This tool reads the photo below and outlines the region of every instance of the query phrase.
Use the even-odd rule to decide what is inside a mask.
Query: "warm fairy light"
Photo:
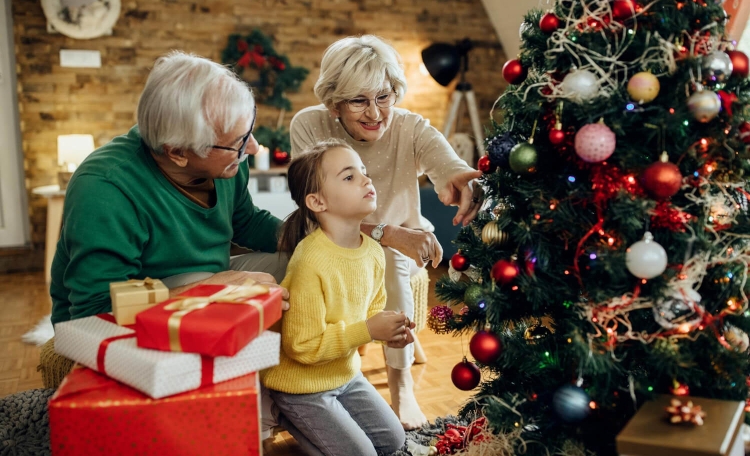
[[[565,275],[569,275],[570,274],[569,270],[565,270],[564,273]]]
[[[735,300],[730,298],[727,302],[727,304],[730,310],[734,311],[738,308],[737,304]]]
[[[568,338],[567,341],[568,343],[572,343],[572,339],[570,338]]]
[[[700,144],[704,147],[706,147],[708,144],[708,142],[706,138],[702,138],[700,141]]]
[[[730,130],[728,129],[726,129],[724,130],[725,134],[729,134]]]
[[[514,423],[515,427],[519,427],[520,426],[518,422],[516,422]]]
[[[704,325],[699,325],[698,329],[701,330],[703,330],[704,329]]]
[[[691,325],[688,323],[683,323],[678,327],[678,331],[684,334],[689,333],[691,329]]]
[[[554,210],[556,207],[555,203],[551,203],[549,207],[550,207],[550,210]]]
[[[604,236],[605,234],[605,232],[604,231],[600,229],[598,233],[600,234],[598,235]]]
[[[647,283],[647,279],[642,279],[641,282],[641,284],[645,284]]]
[[[607,243],[608,241],[608,245],[612,246],[615,242],[615,239],[611,237],[609,237]]]
[[[607,328],[606,330],[608,334],[611,334],[609,335],[613,334],[613,332],[612,328]]]
[[[674,108],[670,108],[669,110],[670,114],[674,114],[675,113],[675,109]]]
[[[714,168],[712,164],[707,164],[705,167],[706,172],[709,173],[713,172]]]
[[[598,323],[598,319],[597,317],[593,317],[592,320],[592,322],[596,323],[597,321]]]
[[[628,183],[633,184],[636,182],[635,177],[631,175],[632,176],[628,176],[627,179]]]
[[[512,289],[514,291],[516,291],[520,288],[517,286],[513,286]]]
[[[540,220],[541,217],[540,214],[535,214],[534,217],[535,220]]]
[[[590,400],[589,407],[593,410],[595,410],[597,407],[596,402],[592,400],[591,402]]]

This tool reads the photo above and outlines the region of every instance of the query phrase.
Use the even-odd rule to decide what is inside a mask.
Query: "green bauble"
[[[536,148],[531,144],[527,142],[522,142],[514,146],[511,150],[509,157],[510,168],[515,172],[521,174],[530,174],[536,171],[537,160],[538,156]]]
[[[483,290],[481,286],[477,284],[471,284],[466,288],[464,296],[464,302],[466,305],[473,306],[477,304],[483,297]]]

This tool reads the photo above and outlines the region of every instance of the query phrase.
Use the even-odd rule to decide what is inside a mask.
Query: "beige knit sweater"
[[[435,186],[436,191],[444,187],[454,174],[473,170],[458,157],[442,134],[421,116],[400,108],[393,108],[393,119],[382,138],[374,142],[356,141],[348,134],[337,120],[333,118],[323,104],[304,109],[297,113],[291,123],[290,133],[293,157],[318,141],[333,138],[345,139],[360,156],[376,188],[378,209],[364,221],[368,223],[383,223],[428,231],[433,231],[433,226],[421,213],[418,177],[424,173],[428,176]]]

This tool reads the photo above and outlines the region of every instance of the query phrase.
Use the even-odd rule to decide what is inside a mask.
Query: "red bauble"
[[[543,15],[541,19],[539,24],[540,28],[543,33],[550,34],[559,28],[560,24],[560,20],[555,14],[550,12]]]
[[[746,144],[750,144],[750,122],[742,122],[744,123],[740,124],[738,128],[739,132],[739,136],[742,141]]]
[[[476,360],[486,365],[489,365],[497,361],[502,351],[502,344],[499,338],[494,334],[484,331],[480,331],[472,337],[469,348],[472,355]]]
[[[735,50],[725,51],[729,56],[732,62],[733,66],[732,76],[742,78],[747,78],[750,73],[750,61],[745,53]]]
[[[564,143],[566,139],[565,131],[558,129],[551,129],[549,132],[548,139],[552,145],[560,145]]]
[[[522,83],[526,79],[527,75],[527,69],[523,67],[519,60],[515,59],[507,61],[503,66],[502,73],[503,77],[508,83],[516,85]]]
[[[633,17],[636,10],[636,6],[633,0],[615,0],[612,5],[612,17],[616,20],[620,21],[629,19]]]
[[[486,155],[479,158],[477,165],[478,169],[482,171],[482,172],[486,174],[494,172],[496,170],[496,166],[490,160],[489,156]]]
[[[678,192],[681,186],[683,177],[678,167],[674,164],[669,162],[659,161],[649,166],[641,175],[642,184],[651,196],[657,199],[666,199],[672,196]]]
[[[450,262],[452,267],[457,271],[464,271],[468,268],[470,264],[468,258],[460,253],[455,253],[451,258]]]
[[[272,154],[273,159],[276,164],[281,165],[285,164],[290,161],[290,157],[289,152],[283,151],[278,148],[276,148],[273,152],[273,156]]]
[[[519,273],[519,269],[515,262],[504,260],[498,260],[491,269],[491,275],[494,280],[502,285],[506,285],[515,280]]]
[[[469,362],[465,359],[456,365],[451,372],[451,378],[454,385],[459,389],[466,391],[476,388],[480,384],[481,374],[479,368],[473,363]]]

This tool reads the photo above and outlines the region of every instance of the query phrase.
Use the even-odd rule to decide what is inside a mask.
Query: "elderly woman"
[[[472,193],[472,181],[482,173],[471,168],[457,156],[445,138],[422,117],[394,105],[403,98],[407,87],[400,57],[394,49],[376,36],[368,36],[344,38],[331,45],[323,56],[319,78],[313,90],[322,104],[301,110],[291,122],[292,155],[296,154],[318,141],[333,137],[343,139],[357,151],[370,174],[378,194],[377,209],[362,226],[362,231],[383,245],[386,257],[387,310],[404,311],[409,318],[413,318],[414,308],[410,278],[429,262],[436,268],[442,259],[442,248],[433,234],[433,225],[420,214],[418,177],[425,173],[434,184],[442,204],[460,206],[452,222],[467,224],[475,217],[480,205],[479,199]],[[421,426],[426,420],[415,399],[410,368],[414,360],[413,344],[403,349],[385,347],[389,387],[394,410],[407,430]]]
[[[137,108],[137,125],[90,155],[74,174],[67,189],[62,231],[52,266],[51,296],[53,303],[52,323],[56,323],[110,311],[109,283],[147,277],[160,278],[174,291],[191,282],[236,283],[250,277],[262,282],[281,281],[286,267],[286,258],[274,254],[280,221],[269,213],[254,206],[247,190],[249,170],[243,159],[259,150],[252,133],[256,115],[256,104],[248,87],[226,68],[209,60],[178,52],[174,52],[157,60],[148,78]],[[230,259],[231,242],[260,252]],[[229,270],[264,271],[255,273],[225,272]]]

